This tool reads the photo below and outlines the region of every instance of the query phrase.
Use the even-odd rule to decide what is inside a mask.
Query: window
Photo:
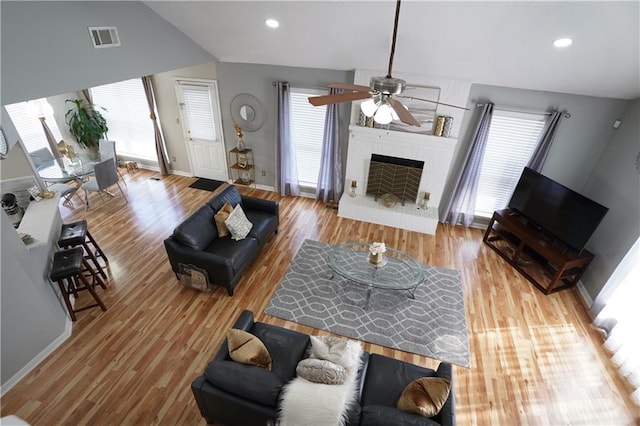
[[[478,190],[475,209],[475,216],[490,218],[494,211],[505,208],[517,183],[523,169],[532,155],[546,118],[544,114],[519,113],[500,110],[494,110],[478,183]]]
[[[38,116],[44,116],[47,125],[51,131],[56,141],[63,139],[53,114],[53,110],[45,97],[37,100],[12,104],[5,107],[18,133],[28,152],[33,152],[39,149],[44,148],[50,149],[41,123]]]
[[[291,88],[291,133],[292,141],[295,146],[299,185],[316,189],[321,160],[326,112],[326,106],[314,107],[308,101],[308,96],[326,95],[328,91],[309,89]]]
[[[140,159],[157,160],[153,125],[150,119],[149,108],[141,79],[137,78],[116,83],[90,88],[94,104],[107,110],[98,109],[108,122],[108,139],[116,141],[118,154]]]
[[[216,141],[218,138],[214,119],[216,112],[214,108],[214,94],[210,85],[198,85],[179,82],[179,90],[182,96],[181,100],[184,106],[184,115],[187,122],[187,126],[190,138],[206,141]]]

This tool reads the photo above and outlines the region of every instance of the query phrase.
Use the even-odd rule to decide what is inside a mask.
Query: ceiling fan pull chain
[[[401,0],[397,0],[396,11],[395,16],[393,33],[392,40],[391,51],[389,60],[387,78],[392,78],[392,67],[395,50],[397,31],[399,18],[400,6]]]

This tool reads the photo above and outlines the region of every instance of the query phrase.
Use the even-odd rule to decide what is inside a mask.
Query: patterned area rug
[[[360,340],[414,353],[465,367],[470,367],[468,336],[460,271],[424,265],[425,281],[415,289],[415,299],[410,298],[408,291],[374,289],[365,310],[367,290],[364,286],[333,275],[326,261],[330,245],[306,239],[265,311],[266,314]]]

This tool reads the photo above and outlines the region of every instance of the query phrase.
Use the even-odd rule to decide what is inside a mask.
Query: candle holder
[[[356,196],[357,182],[356,180],[352,180],[351,185],[351,189],[349,195],[350,197],[355,198]]]
[[[421,203],[421,207],[420,208],[424,210],[428,210],[428,202],[430,197],[430,193],[429,192],[425,192]]]

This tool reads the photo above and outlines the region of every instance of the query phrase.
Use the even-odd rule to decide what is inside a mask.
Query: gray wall
[[[638,153],[638,121],[637,102],[632,105],[630,101],[617,99],[602,98],[474,84],[471,89],[467,107],[471,109],[465,114],[460,133],[461,137],[454,156],[454,160],[445,189],[443,199],[448,200],[463,162],[480,109],[475,107],[476,103],[492,102],[497,106],[514,107],[532,110],[547,111],[554,109],[571,113],[571,118],[563,118],[550,151],[542,173],[566,186],[600,202],[611,210],[586,247],[596,254],[596,259],[586,272],[582,281],[591,297],[596,296],[619,261],[638,235],[638,174],[630,177],[628,171],[612,173],[626,161],[631,161]],[[626,116],[624,127],[617,130],[612,127],[614,120]],[[623,197],[619,190],[636,195]],[[611,230],[618,224],[623,226],[616,231]],[[635,147],[635,153],[630,153],[631,146]],[[635,202],[635,208],[630,208],[629,204]],[[610,186],[617,189],[611,192]],[[630,215],[622,218],[628,211]]]
[[[109,1],[37,2],[2,1],[1,25],[2,69],[1,105],[58,94],[201,63],[213,61],[212,56],[142,3],[130,1],[114,2]],[[93,49],[88,32],[87,26],[117,26],[122,46],[114,48]]]
[[[640,98],[632,102],[622,118],[622,125],[617,131],[598,162],[582,191],[585,195],[606,206],[610,209],[600,225],[587,244],[587,248],[597,255],[582,279],[585,287],[591,297],[595,298],[626,253],[640,236],[640,171],[636,169],[636,162],[640,153]]]
[[[211,61],[213,57],[140,2],[1,2],[1,105],[37,98],[71,92],[84,88]],[[27,253],[16,232],[2,211],[2,319],[2,384],[64,334],[65,309],[58,302],[47,278],[49,265],[48,250]],[[93,50],[86,26],[116,25],[123,47]],[[3,108],[2,121],[11,145],[16,143],[17,135]],[[8,176],[20,176],[20,166],[7,171]],[[24,158],[15,156],[24,166]]]
[[[3,210],[1,216],[2,247],[0,292],[1,308],[1,349],[0,360],[1,382],[4,392],[8,381],[30,362],[53,344],[61,342],[64,337],[67,320],[66,312],[47,278],[51,262],[50,246],[35,247],[28,251]],[[54,224],[61,226],[61,220],[59,214]]]
[[[254,150],[254,154],[256,166],[256,184],[275,187],[275,160],[275,119],[276,95],[273,81],[288,81],[292,87],[323,88],[330,82],[346,82],[353,81],[353,72],[250,64],[224,63],[219,63],[217,67],[219,79],[219,85],[223,124],[223,128],[227,149],[232,148],[235,144],[235,132],[230,110],[231,101],[237,94],[246,93],[256,96],[264,110],[264,125],[255,132],[245,132],[244,137],[246,145]],[[343,130],[342,136],[346,146],[348,138],[348,127],[350,116],[350,104],[340,106],[341,125]],[[266,176],[261,176],[264,169]]]
[[[580,191],[586,182],[601,155],[616,131],[612,127],[613,121],[623,115],[629,101],[624,100],[593,97],[474,84],[471,89],[467,106],[470,110],[465,113],[460,132],[460,139],[454,154],[454,159],[445,189],[443,200],[448,200],[468,148],[480,108],[475,108],[477,103],[493,102],[496,106],[514,107],[538,111],[548,111],[554,109],[570,113],[572,117],[563,119],[557,133],[545,164],[542,173],[572,189]]]

